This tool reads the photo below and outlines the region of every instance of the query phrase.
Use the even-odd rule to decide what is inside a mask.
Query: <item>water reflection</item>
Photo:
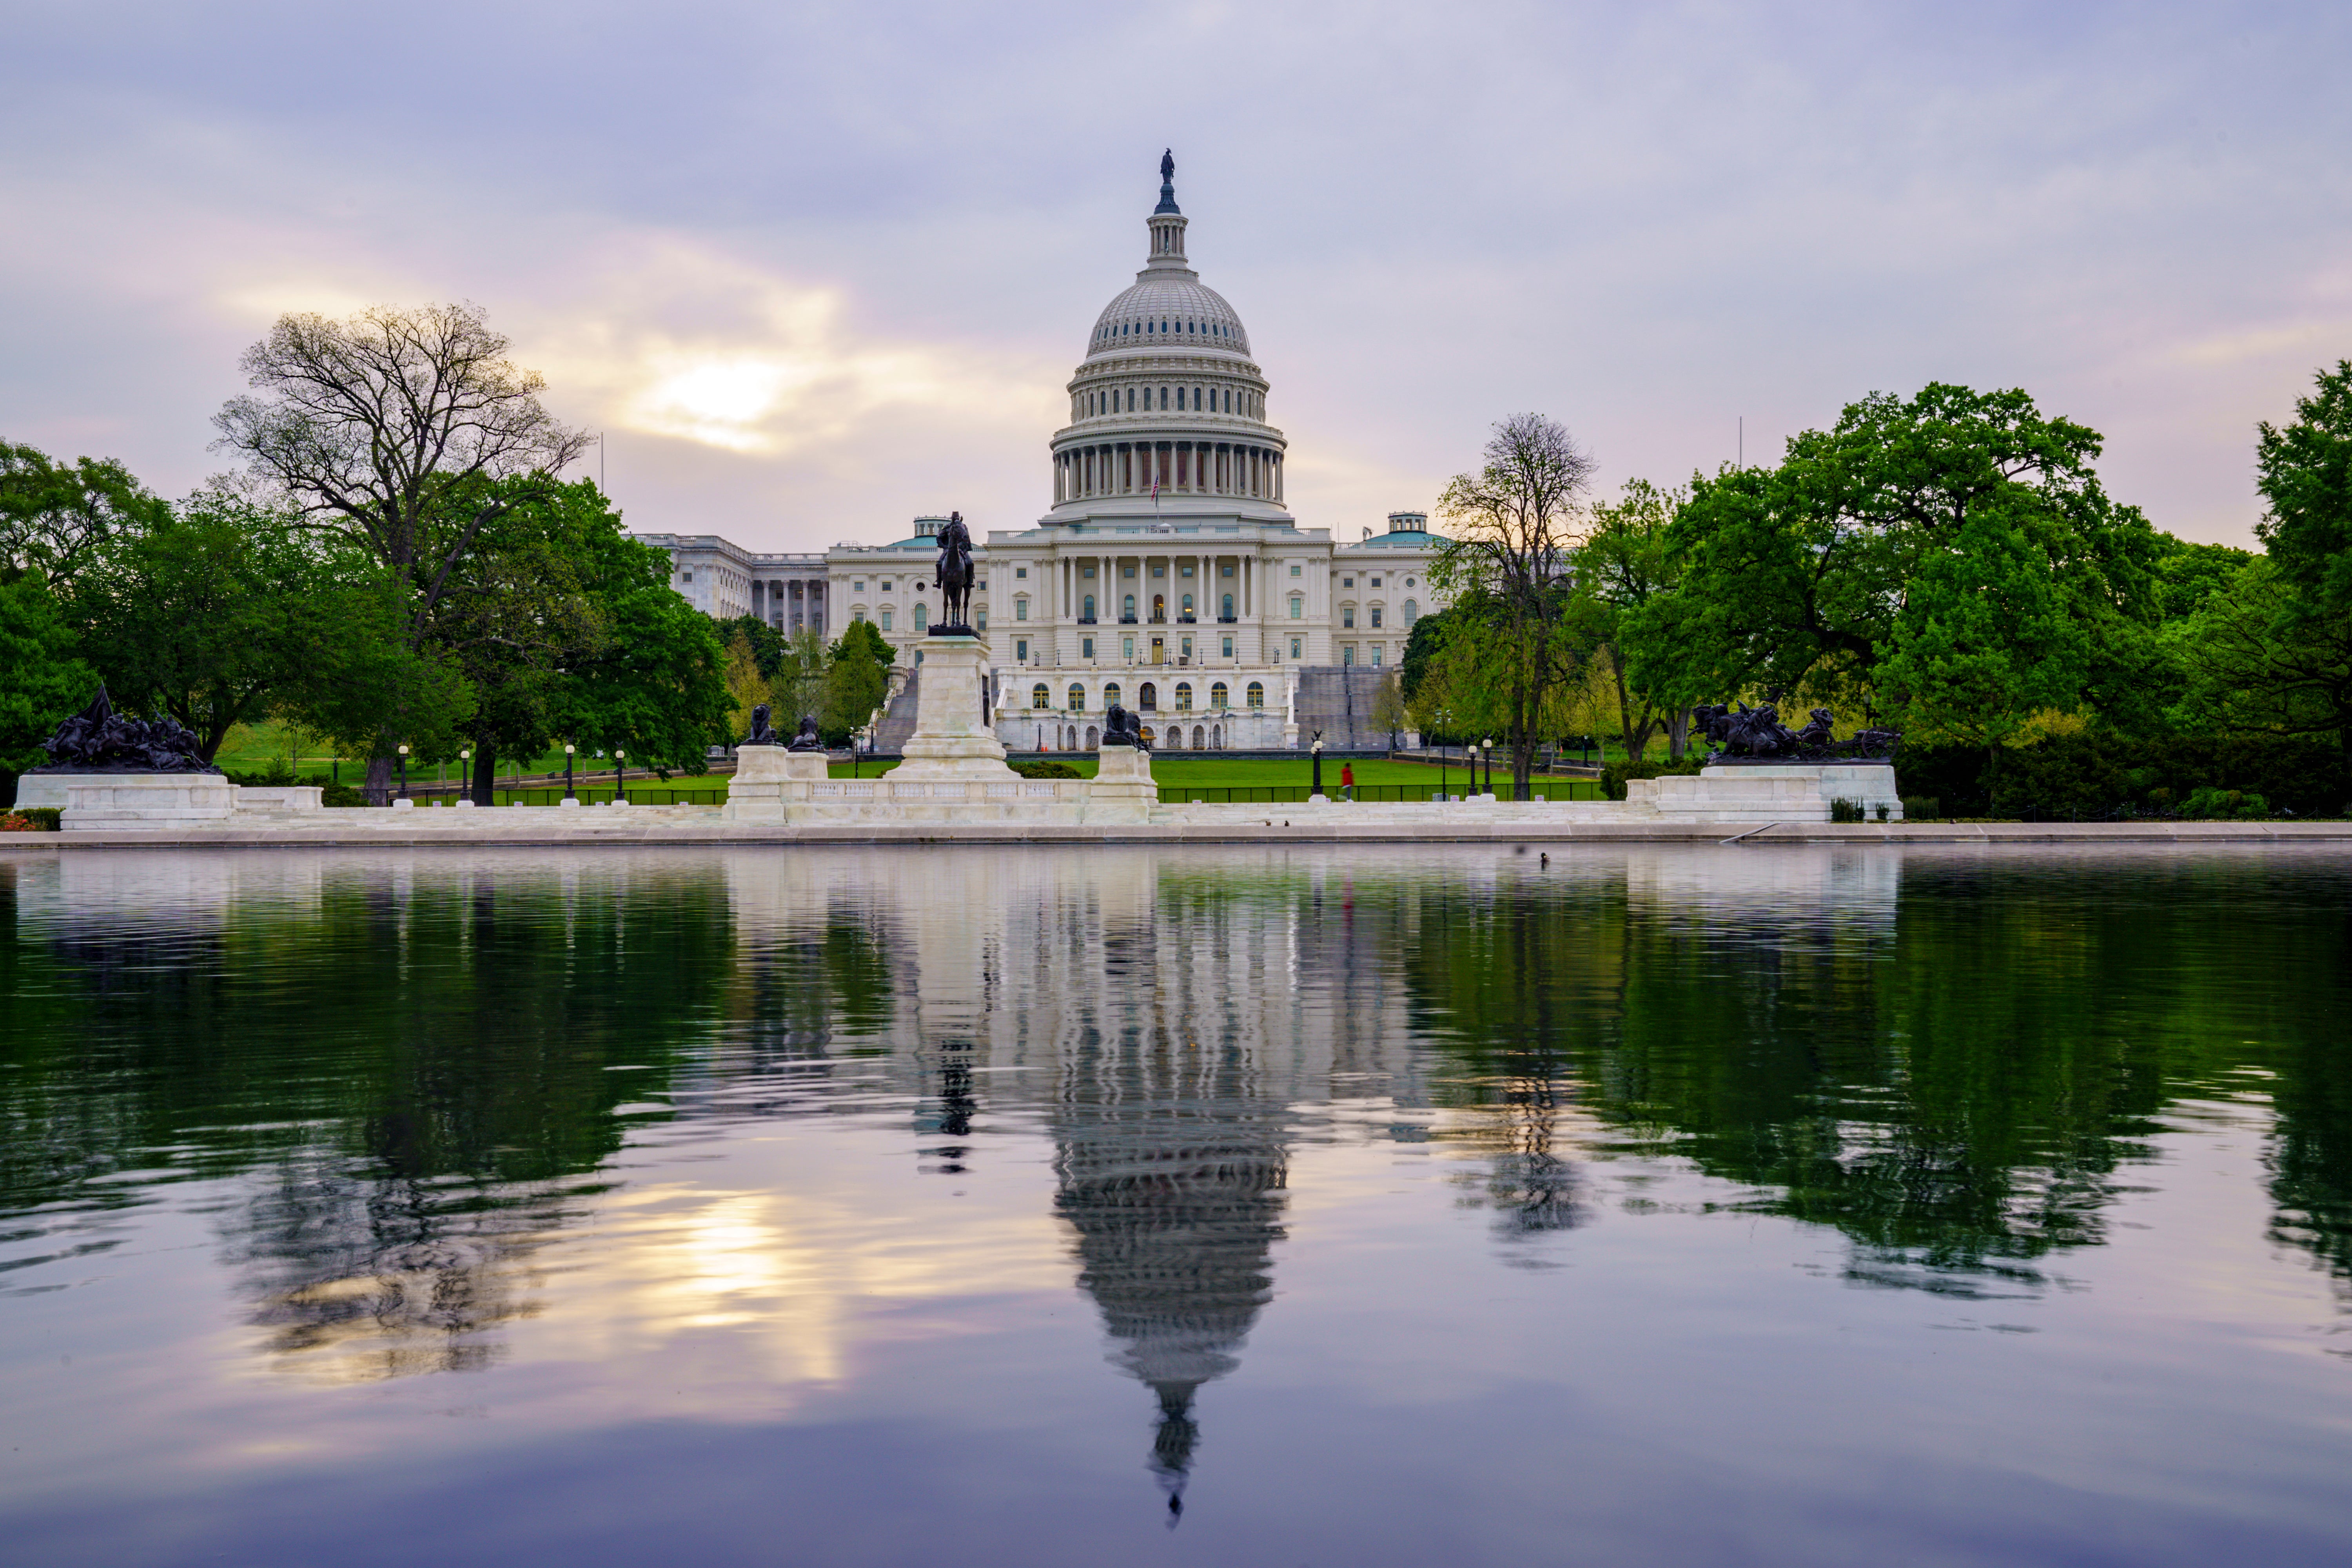
[[[215,1232],[265,1355],[331,1383],[488,1367],[534,1315],[575,1310],[548,1280],[547,1248],[608,1209],[632,1141],[719,1135],[730,1124],[878,1114],[908,1136],[899,1158],[950,1187],[1029,1137],[1050,1148],[1052,1207],[1120,1369],[1152,1390],[1157,1428],[1150,1462],[1177,1508],[1197,1452],[1200,1390],[1233,1371],[1275,1288],[1296,1152],[1303,1142],[1368,1141],[1441,1149],[1511,1261],[1556,1264],[1606,1209],[1612,1163],[1662,1162],[1706,1178],[1707,1208],[1788,1219],[1842,1237],[1844,1282],[1967,1298],[2048,1291],[2072,1255],[2104,1245],[2158,1138],[2200,1100],[2268,1105],[2270,1230],[2352,1293],[2352,1117],[2346,863],[2326,856],[2017,858],[1757,847],[1585,854],[1085,851],[1008,848],[930,857],[858,849],[515,858],[201,854],[1,860],[0,1290],[61,1289],[58,1265],[107,1251],[169,1182],[238,1183]]]

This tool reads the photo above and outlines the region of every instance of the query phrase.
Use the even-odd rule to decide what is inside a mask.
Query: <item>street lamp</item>
[[[461,749],[459,755],[461,765],[461,797],[468,799],[472,798],[472,790],[470,764],[470,748]]]
[[[616,803],[625,805],[625,751],[616,747],[614,753],[615,763],[615,781]]]
[[[563,798],[567,801],[576,801],[573,780],[573,758],[575,752],[575,746],[568,742],[563,748],[566,760],[565,764],[565,791]]]
[[[397,752],[400,779],[399,798],[405,800],[409,797],[405,775],[405,765],[410,751],[409,744],[402,743],[397,746]]]
[[[1441,763],[1441,798],[1448,797],[1447,778],[1447,763],[1450,753],[1450,748],[1442,739],[1439,745]],[[1443,735],[1449,732],[1451,715],[1449,709],[1441,708],[1435,714],[1439,734]]]
[[[1324,746],[1320,731],[1317,731],[1311,744],[1313,780],[1311,794],[1319,797],[1323,793],[1320,767],[1320,760]]]
[[[1492,795],[1494,788],[1492,779],[1492,740],[1489,736],[1481,742],[1479,750],[1484,753],[1486,764],[1485,793]]]

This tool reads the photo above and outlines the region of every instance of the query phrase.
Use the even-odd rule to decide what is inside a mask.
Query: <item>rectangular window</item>
[[[1017,579],[1026,579],[1028,575],[1028,569],[1024,566],[1016,568],[1015,575]]]
[[[1382,662],[1382,645],[1372,645],[1370,650],[1370,664],[1377,668]]]
[[[1355,626],[1355,610],[1353,606],[1345,606],[1342,610],[1342,627],[1352,629]]]
[[[984,609],[976,613],[975,617],[975,629],[982,632],[986,630],[988,623],[987,614]]]
[[[1090,565],[1081,568],[1081,574],[1084,578],[1092,579],[1096,577],[1097,574],[1096,568]]]
[[[879,620],[879,626],[882,631],[887,632],[891,631],[893,625],[893,615],[891,609],[886,608],[880,612]]]
[[[1017,640],[1015,646],[1016,662],[1025,662],[1029,657],[1029,643],[1025,640]]]
[[[1087,659],[1092,659],[1095,656],[1094,639],[1090,637],[1082,638],[1081,652],[1081,657]]]
[[[1295,660],[1301,658],[1302,639],[1294,637],[1290,641],[1290,657]]]
[[[853,592],[861,594],[866,592],[866,584],[864,580],[853,580]]]
[[[1294,595],[1289,599],[1290,618],[1297,619],[1303,618],[1303,598],[1298,595]]]
[[[1024,598],[1015,600],[1015,612],[1016,621],[1025,622],[1028,618],[1028,601]]]
[[[1370,581],[1370,586],[1376,588],[1381,587],[1382,584],[1382,577],[1374,574]]]
[[[1129,662],[1132,662],[1135,656],[1135,639],[1132,636],[1122,637],[1122,658]]]
[[[1343,577],[1343,587],[1352,588],[1355,584],[1355,580],[1352,576]]]
[[[1383,625],[1383,607],[1380,605],[1375,605],[1370,607],[1370,625],[1376,629]]]
[[[1345,645],[1342,649],[1342,660],[1343,666],[1353,666],[1356,662],[1356,648],[1354,645]]]
[[[1222,658],[1234,658],[1234,637],[1226,635],[1222,640]]]
[[[1298,577],[1302,575],[1302,566],[1298,563],[1292,563],[1289,568],[1289,575],[1293,577]]]

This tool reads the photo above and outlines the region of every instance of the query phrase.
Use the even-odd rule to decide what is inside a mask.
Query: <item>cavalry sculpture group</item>
[[[1711,746],[1710,762],[1822,762],[1891,760],[1902,735],[1896,731],[1866,727],[1843,742],[1832,740],[1832,713],[1828,708],[1812,708],[1806,728],[1793,731],[1780,722],[1776,706],[1769,702],[1751,709],[1744,703],[1698,706],[1692,712],[1692,731]]]
[[[200,738],[168,714],[145,721],[116,712],[102,683],[92,701],[83,711],[65,720],[43,747],[50,762],[34,772],[52,773],[218,773],[220,769],[202,758]]]

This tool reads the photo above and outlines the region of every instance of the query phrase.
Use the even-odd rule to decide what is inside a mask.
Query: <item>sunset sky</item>
[[[1246,321],[1292,451],[1288,496],[1300,522],[1352,539],[1391,510],[1428,507],[1499,417],[1528,408],[1559,417],[1595,451],[1607,490],[1635,476],[1671,483],[1733,458],[1741,420],[1751,461],[1874,389],[1910,394],[1929,379],[2019,387],[2105,434],[2108,488],[2185,537],[2250,542],[2254,422],[2288,416],[2316,367],[2352,354],[2352,6],[2292,5],[124,5],[17,3],[0,55],[0,438],[123,460],[158,490],[183,493],[219,466],[208,416],[242,386],[236,358],[282,311],[465,299],[483,306],[569,420],[605,433],[608,485],[634,528],[721,533],[762,550],[894,538],[915,514],[960,508],[982,529],[1026,526],[1049,502],[1046,444],[1097,311],[1140,267],[1161,147],[1173,147],[1192,261]]]

